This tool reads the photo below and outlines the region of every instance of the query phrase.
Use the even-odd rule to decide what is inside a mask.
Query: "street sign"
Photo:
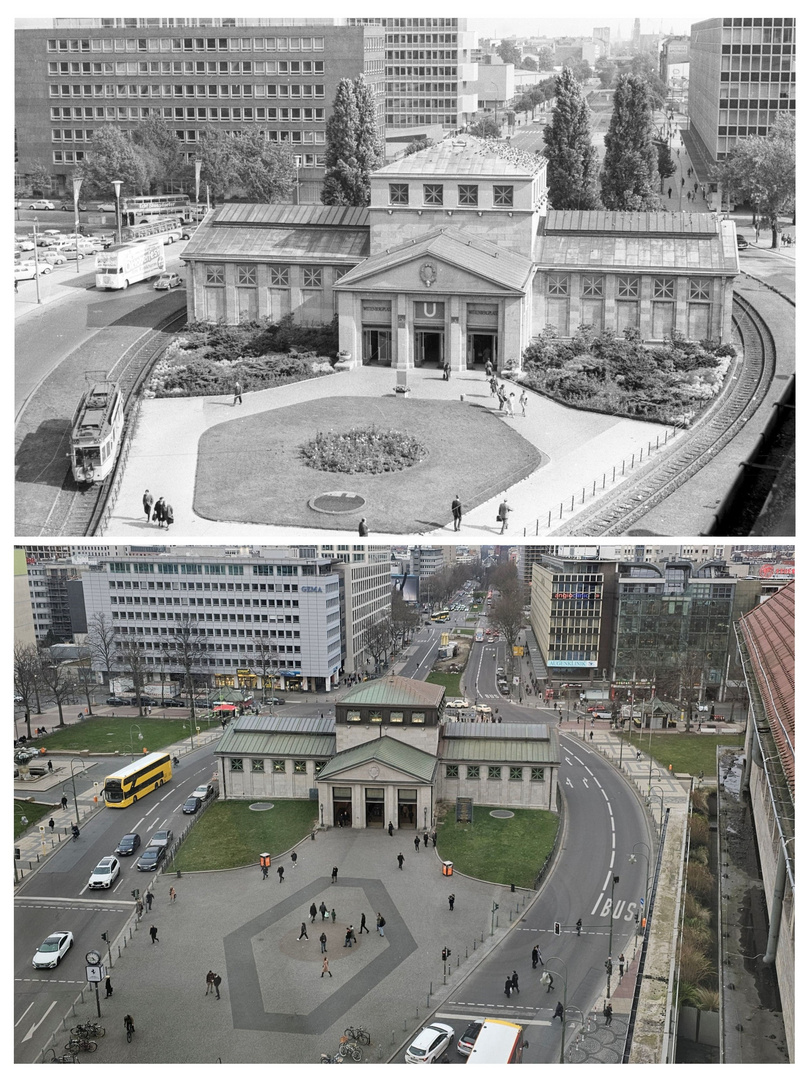
[[[105,970],[103,965],[86,965],[86,979],[90,984],[103,982],[105,976]]]

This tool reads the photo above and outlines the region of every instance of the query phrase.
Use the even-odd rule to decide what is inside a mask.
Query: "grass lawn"
[[[461,673],[449,673],[436,671],[432,671],[427,677],[425,681],[431,683],[444,686],[446,690],[446,698],[461,697],[460,682]]]
[[[317,803],[306,800],[288,800],[264,799],[257,802],[274,804],[271,810],[254,811],[249,808],[254,802],[229,800],[215,802],[206,812],[182,844],[171,868],[187,872],[234,868],[255,862],[258,869],[258,855],[267,851],[274,857],[300,843],[310,842],[309,835],[317,820],[318,812]]]
[[[19,799],[14,799],[14,839],[16,840],[21,836],[32,826],[43,818],[50,818],[54,811],[53,804],[30,803]],[[21,819],[24,815],[28,820],[26,825]]]
[[[190,720],[186,718],[167,719],[153,716],[144,718],[132,717],[90,717],[80,722],[56,729],[35,741],[36,747],[45,746],[47,752],[62,750],[80,751],[88,750],[92,753],[110,753],[118,751],[129,756],[131,743],[136,754],[142,753],[145,746],[151,753],[190,736]],[[198,730],[204,731],[220,725],[218,720],[202,721],[198,718]],[[138,734],[143,735],[143,739],[137,738]]]
[[[672,763],[673,772],[687,773],[696,776],[702,771],[707,779],[715,775],[716,750],[718,746],[743,746],[743,734],[711,735],[673,732],[657,734],[646,731],[641,734],[641,742],[639,733],[623,736],[626,742],[648,754],[666,771]]]
[[[468,636],[472,636],[474,632],[473,629],[464,628],[460,627],[455,627],[455,633],[461,636],[464,635]],[[471,621],[470,619],[466,621]]]
[[[494,818],[489,815],[493,807],[474,805],[473,824],[455,822],[455,805],[447,804],[439,813],[446,812],[437,830],[437,845],[441,859],[453,861],[455,870],[489,881],[531,888],[539,871],[553,846],[559,825],[559,816],[547,811],[515,808],[513,818]]]
[[[379,399],[334,396],[227,421],[209,429],[200,438],[194,500],[194,512],[207,519],[357,531],[359,518],[365,515],[371,532],[411,533],[444,526],[451,520],[451,501],[458,494],[466,510],[494,497],[535,471],[549,459],[500,419],[493,409],[461,401],[406,400],[393,393]],[[299,447],[321,432],[342,431],[368,424],[409,434],[428,448],[423,462],[395,474],[324,472],[305,465]],[[367,501],[358,512],[330,515],[311,509],[309,501],[322,493],[355,492]],[[239,473],[239,483],[234,482],[235,461],[252,461],[252,467]],[[284,475],[284,484],[268,484],[268,477]]]

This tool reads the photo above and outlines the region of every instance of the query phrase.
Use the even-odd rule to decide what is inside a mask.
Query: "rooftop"
[[[428,783],[432,782],[439,760],[433,755],[417,748],[396,738],[385,736],[352,747],[335,755],[319,774],[318,780],[337,776],[345,771],[370,762],[378,762],[397,770],[406,773],[423,782]]]
[[[388,164],[374,174],[388,178],[396,176],[455,176],[461,173],[466,176],[527,178],[541,171],[547,162],[545,158],[527,153],[497,140],[481,138],[471,135],[462,135],[445,139],[439,143]]]
[[[385,679],[373,680],[356,685],[339,701],[342,706],[380,706],[385,705],[411,707],[438,707],[445,693],[445,687],[399,676],[391,676]]]

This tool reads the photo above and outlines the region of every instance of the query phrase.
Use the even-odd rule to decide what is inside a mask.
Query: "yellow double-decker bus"
[[[519,1024],[497,1019],[487,1018],[482,1026],[467,1060],[467,1064],[499,1064],[522,1063],[523,1051],[527,1044],[524,1038],[523,1027]]]
[[[119,771],[106,777],[103,790],[105,805],[109,807],[121,808],[129,806],[165,783],[172,778],[171,756],[163,751],[142,756]]]
[[[450,617],[450,611],[447,609],[439,609],[441,610],[434,611],[431,615],[431,621],[448,621]]]

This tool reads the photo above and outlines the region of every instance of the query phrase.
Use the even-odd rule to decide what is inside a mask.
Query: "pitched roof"
[[[215,747],[215,756],[242,756],[307,757],[330,758],[334,755],[336,742],[335,735],[288,732],[248,731],[236,729],[229,726]]]
[[[422,782],[429,783],[433,781],[438,762],[435,756],[402,741],[388,736],[384,736],[355,746],[339,753],[318,773],[318,780],[333,778],[347,770],[370,762],[375,761],[407,774]]]
[[[560,764],[560,751],[556,728],[548,724],[519,723],[515,724],[501,724],[466,722],[449,722],[443,726],[443,737],[439,751],[441,760],[458,761],[467,761],[475,763],[499,762],[521,764]]]
[[[445,139],[434,145],[386,165],[373,175],[389,178],[400,176],[423,176],[430,178],[461,175],[480,178],[486,176],[499,178],[519,177],[526,178],[540,171],[547,164],[543,156],[531,154],[494,139],[482,138],[471,135],[460,135]]]
[[[250,731],[257,732],[292,732],[305,734],[334,734],[335,726],[334,717],[325,717],[321,718],[309,717],[254,715],[249,714],[238,718],[230,724],[232,729],[242,732]]]
[[[523,291],[532,274],[534,265],[532,260],[507,249],[472,236],[457,227],[436,228],[418,240],[412,240],[371,256],[344,275],[335,287],[339,289],[358,284],[370,277],[404,264],[429,256],[459,267],[472,274],[516,292]]]
[[[442,686],[400,676],[390,676],[384,679],[372,680],[356,685],[339,700],[342,705],[372,706],[385,705],[411,707],[438,707],[445,693],[445,688]]]

